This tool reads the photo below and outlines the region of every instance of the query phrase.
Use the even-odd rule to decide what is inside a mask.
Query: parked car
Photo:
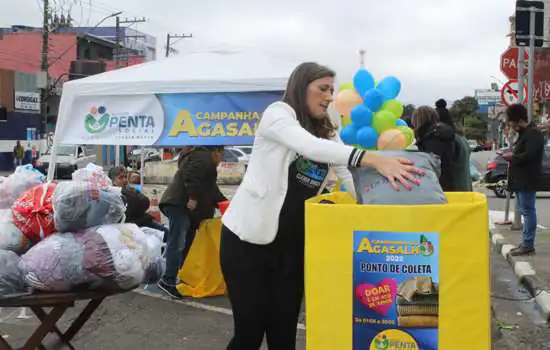
[[[153,161],[158,161],[162,160],[162,154],[159,150],[152,148],[136,148],[130,152],[130,154],[128,157],[128,163],[132,168],[140,170],[141,166],[141,154],[143,151],[144,159],[145,163]]]
[[[95,163],[97,159],[94,148],[94,146],[70,145],[59,145],[56,152],[57,154],[55,172],[54,178],[59,179],[69,179],[72,177],[72,173],[77,169],[84,168],[90,163]],[[51,161],[51,149],[49,149],[34,162],[34,167],[46,175]]]
[[[495,157],[487,163],[487,171],[484,176],[484,181],[487,188],[491,189],[498,198],[506,198],[507,192],[508,163],[502,155],[513,152],[511,148],[505,148],[498,151]],[[539,191],[550,191],[550,146],[546,146],[544,152],[542,166],[542,175],[540,182]]]

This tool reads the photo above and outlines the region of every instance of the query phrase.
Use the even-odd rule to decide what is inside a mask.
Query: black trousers
[[[274,242],[268,245],[257,245],[242,241],[227,228],[223,226],[221,241],[220,257],[222,270],[233,312],[234,324],[234,335],[226,350],[259,350],[266,335],[269,350],[294,350],[296,346],[296,332],[304,290],[304,229],[291,232],[280,229]]]

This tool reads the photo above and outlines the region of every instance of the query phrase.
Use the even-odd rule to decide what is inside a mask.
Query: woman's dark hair
[[[318,119],[311,116],[307,104],[307,92],[309,84],[318,79],[330,77],[332,78],[336,76],[335,72],[329,68],[313,62],[307,62],[301,64],[295,68],[288,81],[286,90],[283,96],[282,101],[290,105],[296,113],[298,121],[302,127],[317,137],[326,139],[330,138],[334,135],[336,128],[331,122],[328,113],[326,118]]]

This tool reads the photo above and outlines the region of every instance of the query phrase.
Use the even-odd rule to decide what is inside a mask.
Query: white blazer
[[[350,192],[355,193],[351,175],[347,166],[358,167],[364,152],[343,144],[338,135],[332,140],[317,138],[302,127],[297,120],[296,114],[291,106],[283,102],[274,102],[264,112],[255,134],[255,139],[251,156],[246,173],[241,184],[232,199],[229,206],[222,219],[224,225],[244,241],[263,245],[271,243],[275,239],[278,229],[279,216],[287,191],[289,167],[297,153],[313,161],[329,164]]]

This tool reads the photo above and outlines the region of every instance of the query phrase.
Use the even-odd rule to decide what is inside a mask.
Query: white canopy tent
[[[217,93],[283,91],[290,74],[297,64],[293,62],[256,52],[240,52],[213,51],[207,52],[187,54],[112,71],[65,83],[60,104],[52,151],[52,158],[48,171],[48,177],[52,177],[55,169],[55,152],[57,144],[75,143],[74,124],[83,122],[87,112],[83,110],[82,103],[83,99],[108,99],[120,104],[132,105],[133,110],[141,108],[146,109],[148,102],[144,102],[143,107],[135,106],[158,94],[191,93]],[[102,144],[116,144],[109,140]],[[136,144],[144,146],[144,142]]]

